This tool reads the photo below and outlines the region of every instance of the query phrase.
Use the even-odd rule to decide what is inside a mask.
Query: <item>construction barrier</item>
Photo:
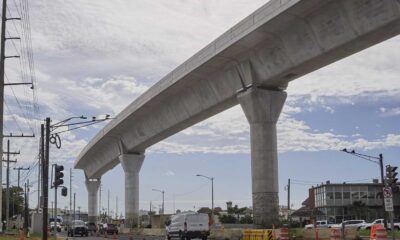
[[[332,228],[331,231],[330,240],[340,240],[341,238],[340,229],[334,228]]]
[[[376,239],[379,240],[387,240],[387,232],[385,228],[378,228],[376,231]]]
[[[377,238],[377,230],[380,229],[384,229],[384,227],[380,224],[375,224],[371,226],[370,235],[370,240],[376,240]]]
[[[241,233],[243,234],[242,239],[245,240],[274,240],[273,231],[269,229],[268,230],[260,229],[246,229]]]
[[[288,228],[281,228],[280,235],[280,240],[289,240],[289,232]]]

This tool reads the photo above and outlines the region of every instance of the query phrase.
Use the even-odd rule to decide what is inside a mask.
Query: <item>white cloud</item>
[[[380,111],[381,112],[380,116],[385,117],[391,117],[400,115],[400,107],[391,108],[389,109],[382,107],[381,106]]]
[[[163,172],[163,176],[171,177],[176,175],[175,174],[173,171],[169,170],[167,171],[164,173]]]

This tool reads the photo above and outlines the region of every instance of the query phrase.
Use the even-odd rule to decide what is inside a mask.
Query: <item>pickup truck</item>
[[[367,223],[362,226],[361,229],[371,229],[371,226],[375,224],[379,224],[383,226],[384,226],[384,219],[377,219],[375,220],[371,223]],[[394,229],[398,231],[400,230],[400,222],[396,221],[394,223]],[[388,229],[391,229],[390,221],[388,221]]]
[[[346,228],[351,228],[359,230],[366,224],[365,220],[346,220],[339,224],[337,224],[331,225],[331,228],[340,229],[344,226]]]
[[[330,228],[331,226],[331,224],[326,220],[322,220],[320,221],[316,221],[316,227],[319,228]],[[305,229],[312,229],[314,228],[314,224],[307,224],[306,226],[305,224]]]

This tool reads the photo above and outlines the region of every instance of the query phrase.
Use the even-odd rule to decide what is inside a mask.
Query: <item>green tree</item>
[[[13,215],[23,214],[24,206],[24,198],[23,189],[16,186],[11,186],[9,190],[10,194],[9,201],[9,215],[10,219]],[[3,188],[2,191],[3,196],[2,201],[2,218],[5,219],[6,217],[6,188]]]
[[[219,216],[219,219],[221,223],[236,223],[237,219],[232,215],[228,214],[229,215],[223,215]]]
[[[365,203],[361,201],[354,201],[353,204],[348,206],[348,209],[350,213],[358,219],[364,219],[362,218],[368,214],[366,214],[368,210],[368,209]]]

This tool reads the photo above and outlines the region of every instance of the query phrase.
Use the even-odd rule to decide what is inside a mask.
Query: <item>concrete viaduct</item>
[[[278,219],[278,173],[276,124],[286,98],[285,90],[290,81],[399,34],[400,30],[400,0],[384,0],[380,1],[366,0],[272,0],[241,21],[175,69],[130,104],[96,135],[82,151],[75,161],[75,168],[85,170],[88,199],[89,218],[94,221],[97,215],[97,197],[101,176],[121,162],[125,175],[125,215],[128,227],[135,227],[139,208],[139,174],[147,148],[180,131],[235,105],[240,104],[250,125],[251,145],[252,192],[255,225],[269,226]]]

